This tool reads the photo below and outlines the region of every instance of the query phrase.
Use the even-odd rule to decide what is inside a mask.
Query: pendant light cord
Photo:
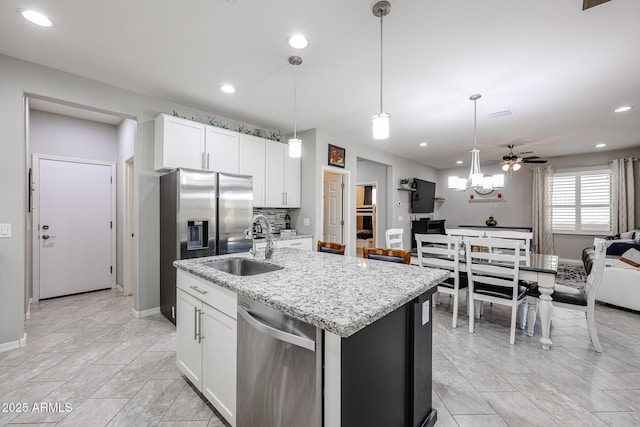
[[[474,99],[474,149],[477,145],[477,99]]]
[[[294,66],[294,119],[294,139],[297,139],[297,81],[296,77],[297,73],[297,66]]]
[[[380,17],[380,73],[380,115],[383,111],[383,14],[381,14]]]

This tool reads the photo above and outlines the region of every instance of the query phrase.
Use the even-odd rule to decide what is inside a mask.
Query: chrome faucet
[[[252,248],[249,252],[255,257],[256,253],[256,249],[255,234],[253,231],[253,227],[256,222],[260,220],[263,220],[267,229],[266,234],[266,239],[267,241],[265,251],[265,259],[271,259],[275,248],[274,246],[271,228],[271,224],[267,217],[262,214],[256,214],[252,219],[249,225],[248,231],[251,237],[252,243]]]

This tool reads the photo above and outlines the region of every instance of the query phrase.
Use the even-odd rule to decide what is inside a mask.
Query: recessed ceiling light
[[[228,84],[224,84],[220,86],[220,90],[225,93],[232,94],[230,93],[235,93],[236,90],[232,85]]]
[[[47,16],[39,12],[29,9],[17,9],[18,13],[24,18],[29,21],[37,25],[44,27],[52,27],[53,23]]]
[[[595,148],[602,148],[607,146],[607,144],[605,143],[599,143],[595,145]]]
[[[463,161],[461,160],[459,160],[455,162],[458,164],[463,164]]]
[[[300,34],[296,34],[291,36],[290,36],[287,41],[290,46],[296,49],[303,49],[307,47],[309,43],[305,36],[304,36]]]
[[[421,142],[419,145],[419,146],[424,147],[425,147],[429,144],[426,142]]]
[[[614,112],[619,113],[628,111],[632,109],[634,107],[630,106],[622,106],[614,110]]]

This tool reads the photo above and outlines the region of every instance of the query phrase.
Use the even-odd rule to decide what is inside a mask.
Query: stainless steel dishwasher
[[[322,423],[322,330],[245,297],[239,296],[238,307],[237,422],[237,427],[290,427],[297,426],[320,427]]]

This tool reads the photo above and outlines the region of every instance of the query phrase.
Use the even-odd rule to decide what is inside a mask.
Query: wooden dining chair
[[[466,274],[459,272],[459,266],[460,248],[462,240],[460,237],[431,234],[416,234],[415,236],[417,247],[418,262],[420,266],[449,270],[449,276],[437,286],[437,292],[453,296],[453,305],[452,328],[457,328],[457,323],[459,300],[461,290],[465,290],[468,285]]]
[[[490,238],[465,238],[466,269],[469,286],[469,334],[474,332],[476,313],[480,304],[476,308],[476,303],[487,302],[495,304],[510,306],[512,310],[511,317],[510,344],[515,344],[515,333],[518,307],[526,300],[527,288],[520,285],[519,274],[521,243],[517,240]],[[491,240],[491,247],[500,251],[488,252],[484,250],[487,240]]]
[[[379,248],[364,248],[364,258],[382,261],[393,262],[397,263],[410,264],[411,256],[411,252],[406,250],[399,249]]]
[[[317,252],[331,253],[333,254],[344,255],[345,251],[345,245],[339,243],[333,242],[329,242],[317,241]]]
[[[598,293],[602,280],[605,267],[606,253],[606,248],[605,239],[594,239],[595,257],[591,270],[587,278],[587,282],[584,290],[578,289],[563,285],[555,284],[553,293],[551,295],[553,302],[553,306],[568,309],[580,311],[585,313],[590,338],[596,352],[602,353],[602,349],[600,344],[595,321],[595,299]],[[533,308],[533,315],[528,318],[528,335],[533,337],[537,308],[538,300],[540,293],[537,286],[533,286],[527,293],[528,297],[528,302],[530,313]]]
[[[404,229],[389,229],[385,231],[386,247],[390,249],[404,249],[403,244],[403,235]]]

